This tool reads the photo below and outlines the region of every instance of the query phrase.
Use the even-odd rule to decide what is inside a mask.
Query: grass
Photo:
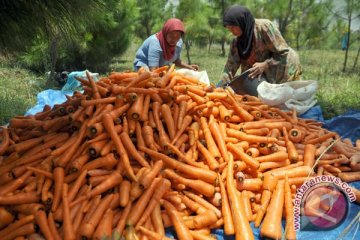
[[[299,52],[303,69],[303,79],[310,80],[317,80],[319,84],[319,88],[317,94],[317,98],[326,119],[342,114],[349,109],[360,110],[360,67],[355,68],[356,70],[352,72],[342,73],[342,69],[344,58],[344,52],[340,50],[333,50],[329,51],[321,50],[308,50]],[[45,89],[45,76],[38,76],[25,69],[15,66],[10,65],[6,60],[0,58],[0,125],[5,124],[11,118],[17,115],[23,115],[27,109],[36,103],[36,94]],[[199,65],[202,70],[206,70],[209,77],[212,82],[216,82],[220,77],[226,58],[220,55],[220,45],[213,45],[209,52],[207,48],[192,47],[191,52],[191,62]],[[132,63],[137,44],[132,45],[124,55],[114,59],[111,65],[111,71],[119,71],[132,70]],[[348,62],[348,68],[351,68],[355,58],[356,52],[350,50]],[[182,51],[182,60],[186,61],[186,52]]]

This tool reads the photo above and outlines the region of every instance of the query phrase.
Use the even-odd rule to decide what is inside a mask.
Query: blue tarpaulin
[[[313,107],[307,112],[300,116],[302,118],[314,119],[323,123],[323,127],[331,131],[337,132],[342,138],[350,138],[354,143],[356,139],[360,139],[360,112],[356,111],[349,111],[342,115],[328,120],[324,120],[320,106],[317,105]],[[350,229],[349,233],[342,238],[338,238],[343,231],[345,230],[360,211],[360,206],[354,203],[350,203],[347,217],[342,224],[334,229],[327,231],[297,231],[297,239],[316,240],[349,239],[360,239],[360,234],[356,228],[359,228],[360,220],[358,219],[355,225]],[[52,106],[66,101],[65,94],[70,96],[74,93],[70,90],[65,91],[57,90],[53,90],[49,89],[39,93],[37,97],[38,101],[36,105],[28,110],[25,115],[31,115],[41,111],[45,104]],[[234,236],[226,236],[222,229],[216,229],[212,231],[217,237],[217,239],[234,239]],[[254,227],[252,222],[251,226],[256,239],[262,239],[259,235],[259,229]],[[167,236],[175,238],[176,236],[173,228],[167,228]],[[356,182],[349,184],[359,189],[360,189],[360,182]]]

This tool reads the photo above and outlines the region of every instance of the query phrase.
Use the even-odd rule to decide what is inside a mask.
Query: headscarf
[[[170,60],[174,55],[176,46],[170,46],[166,40],[166,37],[169,32],[174,31],[181,31],[183,35],[185,32],[184,26],[181,20],[180,20],[176,18],[171,18],[165,23],[161,31],[156,34],[156,36],[159,40],[161,47],[163,51],[163,56],[165,60]]]
[[[241,28],[243,34],[239,37],[237,37],[237,47],[240,58],[244,59],[248,59],[252,49],[252,44],[255,21],[253,16],[250,11],[246,8],[242,6],[238,5],[233,5],[225,11],[223,18],[223,23],[224,27],[229,25],[233,26],[237,26]]]

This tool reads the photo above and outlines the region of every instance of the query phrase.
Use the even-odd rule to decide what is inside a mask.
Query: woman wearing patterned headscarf
[[[234,76],[240,67],[242,73],[247,71],[250,79],[260,76],[264,77],[268,83],[282,83],[288,81],[296,80],[300,79],[301,71],[301,67],[298,55],[293,49],[289,47],[278,29],[270,20],[264,19],[255,19],[249,10],[243,6],[233,5],[225,11],[223,18],[223,25],[236,37],[232,42],[229,55],[223,73],[222,78],[217,84],[217,86],[225,86]]]
[[[157,33],[152,35],[145,40],[142,45],[137,51],[134,62],[134,67],[136,71],[141,67],[151,70],[165,65],[169,65],[173,63],[178,67],[183,68],[194,70],[198,70],[198,65],[189,65],[181,61],[180,56],[181,51],[183,42],[182,38],[185,33],[184,25],[183,25],[182,21],[176,18],[170,18],[164,25],[161,31]]]

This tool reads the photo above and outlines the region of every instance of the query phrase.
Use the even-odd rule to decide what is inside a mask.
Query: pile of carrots
[[[137,72],[115,72],[95,82],[88,73],[87,79],[78,78],[85,92],[76,92],[63,103],[53,107],[45,106],[43,111],[31,116],[18,116],[11,119],[8,126],[0,126],[0,239],[121,239],[168,239],[164,232],[167,227],[174,226],[177,239],[215,239],[210,229],[223,228],[226,235],[235,235],[236,239],[255,239],[249,223],[260,229],[260,236],[275,239],[296,239],[294,228],[293,202],[296,191],[309,177],[319,175],[334,175],[346,182],[360,181],[360,140],[353,145],[348,139],[342,139],[335,133],[322,128],[321,123],[311,120],[298,118],[295,111],[286,112],[265,104],[256,97],[236,94],[229,89],[217,88],[203,84],[199,80],[179,74],[172,65],[147,72],[142,69]],[[287,221],[283,233],[281,222],[284,217]],[[357,195],[360,200],[359,190],[353,189]]]

